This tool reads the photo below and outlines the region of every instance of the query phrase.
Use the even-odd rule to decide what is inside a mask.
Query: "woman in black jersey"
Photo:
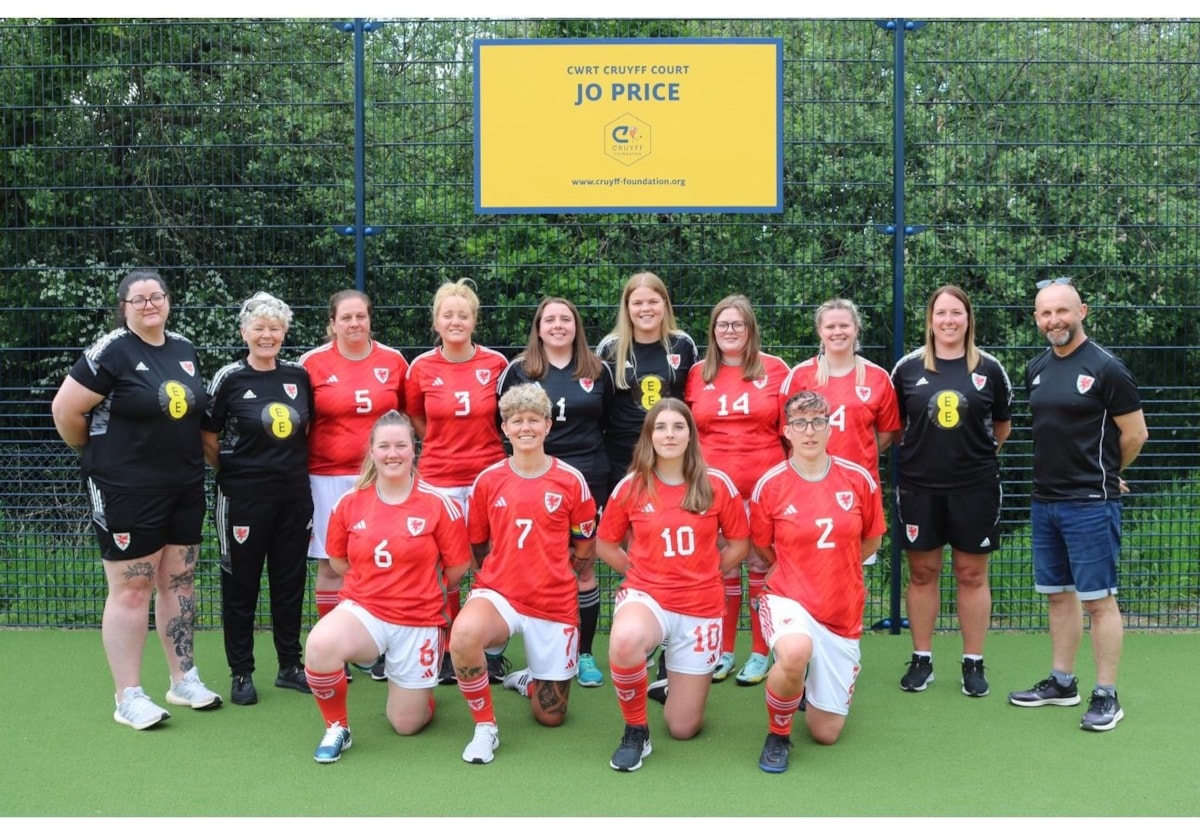
[[[906,600],[914,653],[899,686],[905,691],[922,692],[933,679],[932,637],[940,606],[940,580],[944,548],[948,543],[957,587],[956,600],[963,641],[961,692],[971,697],[987,696],[989,689],[984,671],[983,652],[991,615],[991,597],[988,579],[988,554],[998,547],[1002,494],[997,454],[1010,433],[1012,390],[1007,374],[996,358],[975,347],[975,321],[969,298],[963,290],[950,284],[934,291],[927,306],[925,345],[901,358],[891,372],[904,430],[897,452],[899,532],[908,557],[909,577]]]
[[[652,272],[639,272],[630,277],[624,286],[614,328],[599,344],[597,352],[613,374],[617,390],[605,437],[610,467],[607,494],[628,471],[633,448],[639,437],[646,414],[660,399],[667,397],[682,399],[689,371],[697,359],[697,348],[691,336],[678,328],[666,285]]]
[[[165,329],[171,300],[164,280],[152,269],[136,269],[119,283],[116,328],[97,340],[74,365],[53,400],[52,411],[56,429],[65,442],[82,455],[81,467],[108,587],[102,623],[102,639],[115,686],[116,721],[141,731],[170,717],[169,712],[152,701],[141,686],[141,667],[152,595],[154,599],[156,629],[166,657],[170,678],[166,702],[199,710],[220,707],[222,698],[202,684],[193,660],[194,576],[205,509],[204,470],[199,423],[207,401],[197,351],[187,339]]]
[[[310,693],[301,659],[300,631],[307,574],[307,550],[313,510],[312,494],[308,484],[308,430],[314,411],[312,386],[304,366],[277,358],[293,316],[289,306],[269,293],[258,292],[243,304],[239,314],[240,333],[248,349],[245,357],[220,369],[211,379],[202,435],[206,460],[217,470],[214,512],[221,553],[222,611],[225,651],[232,676],[231,699],[235,705],[253,705],[259,700],[254,684],[254,624],[264,563],[268,572],[272,631],[278,663],[277,687]]]
[[[607,493],[609,465],[604,443],[604,433],[614,393],[614,383],[610,370],[588,348],[584,324],[575,305],[566,299],[553,297],[543,299],[535,312],[526,349],[509,364],[498,385],[498,396],[518,384],[535,383],[545,390],[552,404],[552,428],[544,443],[546,453],[562,460],[582,472],[598,505]],[[584,687],[599,687],[604,681],[592,651],[600,610],[600,597],[593,559],[577,564],[581,626],[577,680]]]

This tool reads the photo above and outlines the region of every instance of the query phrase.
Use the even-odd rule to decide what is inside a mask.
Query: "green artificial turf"
[[[992,634],[986,659],[992,694],[979,700],[959,693],[959,636],[939,634],[935,641],[936,681],[923,693],[905,693],[897,687],[910,651],[908,635],[867,634],[852,713],[838,745],[818,748],[797,721],[790,771],[778,776],[760,772],[756,762],[766,730],[763,687],[738,687],[732,678],[713,687],[703,733],[686,743],[668,738],[658,704],[649,703],[654,751],[637,773],[617,773],[607,765],[623,730],[600,638],[596,652],[607,681],[598,689],[573,688],[568,721],[556,730],[535,725],[523,698],[495,687],[501,745],[492,765],[467,765],[459,757],[472,732],[469,716],[456,687],[438,687],[436,719],[421,735],[404,739],[392,733],[382,713],[387,686],[359,673],[351,687],[349,712],[355,742],[338,764],[317,766],[311,756],[324,728],[311,696],[272,687],[274,666],[269,634],[258,635],[258,705],[199,712],[173,707],[170,722],[138,733],[112,721],[111,682],[97,631],[1,630],[0,700],[8,717],[0,782],[0,812],[5,816],[339,816],[607,816],[994,817],[1049,816],[1194,816],[1200,813],[1200,747],[1191,717],[1191,694],[1200,691],[1200,634],[1127,633],[1119,693],[1127,718],[1112,733],[1092,734],[1077,729],[1084,707],[1023,709],[1006,704],[1005,692],[1029,686],[1048,673],[1049,643],[1046,634]],[[204,632],[197,639],[197,666],[208,685],[228,695],[220,632]],[[151,634],[144,661],[144,686],[160,703],[168,682],[161,650]],[[1085,637],[1078,670],[1082,690],[1093,682],[1089,641]],[[740,636],[739,660],[747,655],[749,635]],[[519,638],[508,653],[520,662]]]

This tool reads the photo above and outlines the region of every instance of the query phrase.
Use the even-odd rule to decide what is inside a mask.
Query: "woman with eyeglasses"
[[[170,718],[170,713],[151,699],[142,687],[141,667],[152,597],[156,630],[165,655],[170,678],[166,703],[201,710],[219,707],[223,699],[204,685],[194,664],[194,576],[206,507],[201,422],[207,399],[197,351],[187,339],[166,329],[171,299],[164,279],[153,269],[135,269],[119,285],[115,329],[98,339],[75,364],[54,398],[52,412],[58,435],[82,456],[81,467],[108,588],[100,633],[115,686],[115,721],[141,731]]]
[[[729,474],[745,502],[760,476],[787,457],[782,441],[780,388],[789,371],[786,361],[761,351],[761,336],[751,302],[744,295],[734,294],[721,299],[711,312],[704,362],[692,366],[683,395],[696,421],[698,438],[707,463]],[[740,685],[757,684],[765,678],[769,661],[755,612],[768,566],[752,553],[747,560],[751,605],[752,654],[736,679]],[[722,653],[712,678],[716,683],[729,677],[736,665],[735,647],[742,606],[742,571],[740,567],[725,574],[725,605]]]
[[[991,618],[991,599],[987,555],[999,546],[999,522],[1002,500],[998,453],[1010,433],[1012,390],[1008,375],[998,361],[975,345],[975,319],[968,295],[958,286],[945,285],[932,292],[926,308],[924,345],[899,359],[891,374],[904,427],[897,453],[898,474],[897,499],[899,523],[909,569],[906,599],[913,649],[909,667],[899,683],[904,691],[921,692],[934,680],[932,637],[940,606],[940,580],[945,546],[949,544],[957,588],[958,618],[963,640],[961,687],[965,696],[982,697],[989,693],[983,661],[984,645]]]
[[[806,724],[813,741],[825,745],[836,743],[845,725],[861,663],[860,641],[865,603],[862,558],[879,546],[886,524],[874,477],[865,467],[827,452],[833,426],[830,405],[819,392],[801,391],[787,400],[785,434],[791,445],[790,457],[763,476],[751,494],[750,513],[753,547],[772,568],[757,612],[776,659],[767,677],[765,695],[768,732],[758,764],[763,771],[780,774],[788,768],[793,717],[807,693]]]
[[[405,409],[404,379],[409,365],[399,351],[373,339],[371,323],[373,310],[369,296],[357,290],[345,288],[330,297],[326,343],[302,355],[299,361],[308,373],[313,387],[315,409],[309,433],[309,478],[314,510],[308,556],[317,562],[314,596],[318,619],[336,608],[344,579],[330,564],[325,546],[330,514],[341,495],[354,487],[373,423],[385,412]],[[381,681],[386,679],[381,658],[371,669],[371,678]]]
[[[231,700],[234,705],[255,705],[259,698],[254,683],[254,628],[264,564],[268,575],[272,633],[278,666],[274,686],[309,693],[301,658],[301,629],[307,574],[307,552],[313,505],[308,480],[308,432],[314,409],[309,373],[298,363],[278,358],[293,317],[288,304],[266,292],[257,292],[243,303],[238,318],[246,356],[220,369],[209,382],[209,402],[201,430],[206,458],[217,473],[214,512],[221,557],[222,617],[225,651],[232,678]]]
[[[650,408],[634,450],[629,474],[618,483],[602,515],[596,545],[597,555],[624,579],[616,596],[609,645],[610,671],[625,726],[621,743],[609,761],[615,771],[636,771],[652,750],[647,715],[649,684],[645,658],[657,645],[664,644],[661,662],[670,692],[663,714],[669,736],[689,740],[700,731],[713,673],[721,654],[724,605],[723,575],[737,567],[749,552],[749,525],[745,507],[730,477],[706,465],[699,444],[695,421],[686,403],[674,398],[663,398]]]

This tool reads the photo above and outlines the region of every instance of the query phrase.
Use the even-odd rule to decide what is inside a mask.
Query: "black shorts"
[[[1000,511],[1002,503],[1002,487],[998,480],[978,488],[947,494],[937,494],[901,485],[897,489],[897,504],[900,526],[899,532],[902,548],[911,551],[928,551],[940,549],[948,544],[957,551],[972,554],[986,554],[998,548]]]
[[[103,487],[89,479],[86,484],[92,516],[91,521],[100,546],[102,559],[110,561],[125,561],[143,557],[161,550],[166,544],[191,545],[200,544],[206,505],[204,485],[200,483],[153,494],[131,493]]]

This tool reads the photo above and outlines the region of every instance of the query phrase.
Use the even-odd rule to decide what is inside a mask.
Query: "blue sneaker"
[[[604,680],[603,675],[599,669],[593,655],[584,653],[579,656],[579,664],[577,676],[579,685],[585,687],[593,688],[601,686]]]
[[[753,653],[736,677],[736,681],[739,685],[750,686],[759,684],[766,678],[769,668],[769,662],[767,656],[757,653]]]
[[[323,737],[314,754],[314,760],[318,763],[333,763],[338,761],[341,757],[342,752],[352,746],[351,734],[349,729],[336,722],[327,728]]]
[[[733,671],[736,665],[736,656],[733,652],[722,653],[719,661],[712,674],[712,680],[715,682],[720,682],[726,679]]]
[[[760,756],[759,765],[760,769],[769,773],[784,773],[788,767],[790,750],[793,746],[790,736],[780,735],[773,733],[768,733]]]

